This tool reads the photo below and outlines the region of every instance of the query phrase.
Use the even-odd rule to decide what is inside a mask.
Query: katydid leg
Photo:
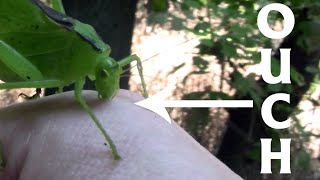
[[[63,81],[57,80],[43,80],[39,81],[30,81],[16,82],[12,82],[0,83],[0,89],[10,89],[27,88],[45,88],[60,87],[64,85],[65,84]]]
[[[36,99],[40,98],[40,96],[42,92],[41,88],[36,88],[36,93],[34,95],[30,96],[26,95],[27,94],[21,93],[19,94],[19,98],[21,95],[24,99],[29,100]]]
[[[110,147],[113,159],[116,160],[120,159],[120,157],[118,153],[115,145],[110,136],[109,136],[104,128],[98,119],[95,115],[82,97],[81,94],[83,87],[85,83],[85,79],[84,78],[75,82],[75,96],[77,100],[81,106],[90,116],[94,122],[105,138],[107,142]]]
[[[140,59],[137,55],[133,54],[135,55],[131,55],[123,59],[118,62],[120,66],[121,67],[123,68],[125,66],[131,63],[131,62],[136,61],[137,63],[137,67],[139,74],[142,85],[143,91],[143,95],[146,99],[148,96],[148,95],[147,91],[146,86],[143,75],[143,70],[142,63]]]

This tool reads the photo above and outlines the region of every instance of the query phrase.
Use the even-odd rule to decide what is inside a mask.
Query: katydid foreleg
[[[114,160],[116,160],[120,159],[120,157],[117,151],[117,149],[110,136],[109,136],[104,128],[90,108],[82,97],[81,94],[83,87],[85,83],[85,78],[84,78],[75,82],[75,91],[74,91],[76,99],[84,110],[88,113],[94,122],[105,138],[108,143],[109,147],[110,145],[111,153],[112,155]]]
[[[134,55],[131,55],[123,59],[118,62],[121,68],[122,68],[127,65],[134,61],[138,62],[137,63],[137,67],[139,74],[142,85],[143,91],[143,95],[146,99],[148,96],[148,95],[145,82],[144,80],[143,73],[142,61],[140,59],[137,55],[133,54]]]

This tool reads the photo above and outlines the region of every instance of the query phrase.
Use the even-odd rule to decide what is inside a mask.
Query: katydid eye
[[[103,69],[100,73],[101,75],[101,77],[108,77],[109,75],[108,71]]]

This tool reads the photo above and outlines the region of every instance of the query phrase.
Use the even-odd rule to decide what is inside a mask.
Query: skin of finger
[[[1,174],[0,179],[22,179],[26,180],[49,179],[109,179],[113,180],[122,179],[226,179],[241,179],[239,177],[203,148],[175,123],[170,124],[156,114],[133,104],[143,98],[128,91],[120,90],[115,98],[111,101],[103,101],[98,99],[95,91],[87,91],[83,93],[85,98],[114,141],[122,158],[118,161],[113,161],[110,154],[110,150],[105,146],[103,137],[87,114],[83,111],[74,98],[72,92],[64,93],[8,107],[0,110],[0,139],[4,145],[4,149],[7,160],[7,166]]]

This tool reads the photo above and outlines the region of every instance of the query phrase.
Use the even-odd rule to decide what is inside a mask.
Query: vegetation
[[[319,106],[319,99],[312,99],[310,95],[314,92],[320,81],[319,61],[320,57],[320,36],[316,33],[320,31],[320,2],[314,1],[302,1],[288,0],[276,1],[290,7],[295,15],[295,27],[293,32],[280,42],[271,41],[259,32],[256,21],[259,10],[266,5],[273,2],[265,0],[257,1],[249,0],[243,1],[225,0],[221,1],[209,0],[183,0],[179,1],[170,1],[170,3],[183,9],[186,19],[179,18],[183,22],[190,18],[196,20],[197,24],[191,28],[185,26],[181,28],[191,32],[200,37],[201,42],[199,46],[200,52],[192,61],[198,69],[189,75],[210,73],[209,62],[202,57],[213,54],[221,65],[221,84],[219,90],[211,90],[208,95],[212,99],[254,99],[255,109],[229,109],[229,124],[217,156],[230,167],[242,176],[248,179],[261,179],[260,170],[260,137],[272,137],[274,151],[280,148],[279,138],[295,136],[292,155],[294,159],[292,165],[293,172],[297,179],[306,178],[304,173],[309,170],[310,156],[305,148],[305,144],[313,134],[306,132],[299,122],[296,116],[300,111],[298,105],[302,99],[309,99],[315,106]],[[244,75],[248,67],[259,64],[261,58],[259,48],[273,48],[274,53],[272,59],[272,74],[279,75],[280,67],[279,59],[280,57],[279,48],[291,48],[291,76],[292,84],[287,85],[281,84],[272,85],[265,83],[257,72],[248,75]],[[284,92],[291,95],[291,104],[279,103],[274,107],[273,112],[276,119],[286,119],[291,116],[295,122],[290,131],[277,131],[265,126],[260,114],[260,108],[265,98],[278,92]],[[209,122],[208,118],[202,117],[201,122],[187,121],[186,127],[195,137],[201,128],[205,128],[205,124]],[[280,13],[271,12],[268,18],[270,27],[281,28],[283,18]],[[228,84],[237,91],[231,98],[229,93],[223,90],[223,84]],[[199,92],[197,96],[193,93],[187,98],[199,99],[204,94]],[[230,75],[224,75],[228,68],[232,70]],[[275,161],[274,168],[280,163]],[[194,11],[203,12],[195,15]],[[205,116],[209,113],[201,113]],[[278,168],[273,172],[279,172]]]

